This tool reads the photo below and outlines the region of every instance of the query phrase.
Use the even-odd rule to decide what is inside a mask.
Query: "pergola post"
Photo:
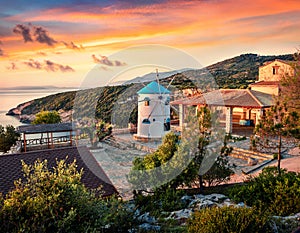
[[[51,148],[53,149],[54,148],[53,139],[53,132],[51,132]]]
[[[232,124],[233,112],[233,108],[231,107],[226,107],[226,125],[225,129],[226,133],[230,134],[231,132],[232,134]]]
[[[26,152],[26,134],[24,132],[24,152]]]
[[[262,109],[258,109],[256,115],[256,121],[255,124],[256,122],[256,126],[263,115],[263,109],[261,108]]]
[[[182,129],[183,128],[184,122],[184,105],[183,104],[179,104],[179,125]]]
[[[70,131],[70,143],[71,147],[73,143],[72,140],[72,131]]]
[[[49,132],[47,132],[47,144],[48,150],[50,148],[49,143]]]

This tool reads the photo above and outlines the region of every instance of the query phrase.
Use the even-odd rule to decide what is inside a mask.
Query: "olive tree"
[[[13,146],[16,142],[18,139],[18,138],[20,135],[15,129],[12,125],[8,125],[5,127],[1,125],[0,126],[0,151],[5,153],[10,150],[11,146]]]
[[[31,123],[35,125],[38,124],[52,124],[59,123],[61,122],[61,118],[58,112],[56,111],[41,111],[35,115],[35,118]]]

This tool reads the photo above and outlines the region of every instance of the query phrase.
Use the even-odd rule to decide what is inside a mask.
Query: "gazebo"
[[[37,149],[52,149],[56,147],[69,146],[73,146],[73,138],[74,134],[73,129],[75,129],[73,123],[59,123],[55,124],[49,124],[27,125],[18,126],[17,130],[21,135],[20,141],[21,145],[21,151],[26,152],[30,150]],[[46,134],[46,137],[43,135]]]
[[[233,123],[237,123],[240,125],[247,125],[251,123],[256,124],[263,114],[266,108],[270,108],[273,104],[273,95],[257,91],[246,89],[220,89],[187,98],[176,100],[171,102],[171,105],[179,105],[179,122],[182,129],[185,116],[185,106],[195,106],[199,107],[203,106],[207,106],[223,108],[223,110],[225,117],[225,127],[226,133],[232,133],[232,127]],[[237,117],[233,117],[235,112]]]

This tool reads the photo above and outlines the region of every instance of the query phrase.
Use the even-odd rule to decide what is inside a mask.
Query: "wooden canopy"
[[[23,125],[18,127],[17,130],[20,134],[23,134],[23,138],[21,140],[21,151],[27,152],[29,148],[29,147],[39,149],[45,149],[45,145],[49,149],[59,145],[59,146],[68,145],[68,146],[73,144],[73,132],[75,128],[74,124],[70,122],[68,123],[45,124],[31,125]],[[44,134],[42,133],[47,133],[47,137],[33,138],[28,139],[27,140],[26,135],[31,134]],[[53,137],[53,133],[62,133],[65,132],[70,132],[66,135],[64,135]]]

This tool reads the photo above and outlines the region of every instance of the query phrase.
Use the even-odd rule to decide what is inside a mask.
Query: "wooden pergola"
[[[75,128],[72,123],[58,123],[56,124],[49,124],[27,125],[18,126],[17,130],[22,136],[20,140],[21,142],[21,151],[27,152],[30,147],[38,147],[42,149],[46,148],[51,149],[55,147],[68,146],[73,146],[73,133]],[[37,138],[29,138],[28,134],[29,135],[39,134],[41,136]],[[65,135],[53,136],[54,133],[66,133]],[[43,137],[43,133],[47,135],[46,137]]]
[[[264,110],[270,107],[274,104],[273,101],[273,95],[269,94],[247,89],[221,89],[194,96],[177,100],[171,102],[171,105],[179,105],[179,119],[181,128],[184,121],[185,115],[185,106],[213,106],[222,107],[226,108],[226,112],[225,127],[226,133],[232,133],[233,117],[233,108],[240,108],[248,110],[245,118],[250,119],[251,110],[256,110],[256,117],[255,122],[257,123],[263,114]]]

